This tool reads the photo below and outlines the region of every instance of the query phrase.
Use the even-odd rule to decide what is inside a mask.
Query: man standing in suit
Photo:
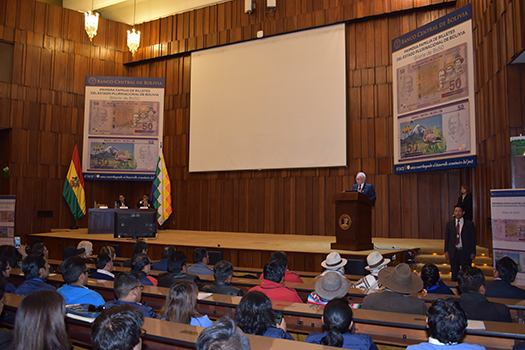
[[[374,186],[365,182],[366,178],[366,174],[362,172],[359,172],[356,176],[356,184],[353,185],[352,190],[354,190],[360,192],[364,194],[370,199],[375,202],[376,200],[376,195],[375,191]]]
[[[445,250],[445,257],[450,260],[451,272],[451,281],[457,281],[457,276],[461,265],[461,268],[470,267],[476,254],[476,232],[474,224],[470,221],[463,218],[464,214],[464,210],[461,206],[457,205],[454,208],[454,219],[447,222],[446,227],[444,252]]]

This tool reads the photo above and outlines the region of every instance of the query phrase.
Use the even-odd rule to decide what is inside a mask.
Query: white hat
[[[346,265],[347,261],[346,259],[342,258],[338,252],[333,252],[329,254],[328,254],[326,258],[321,264],[321,266],[327,269],[331,270],[335,270],[341,267]]]
[[[365,269],[370,270],[379,269],[382,267],[387,265],[392,260],[388,259],[384,259],[382,255],[377,251],[374,251],[367,256],[367,260],[368,266],[365,267]]]

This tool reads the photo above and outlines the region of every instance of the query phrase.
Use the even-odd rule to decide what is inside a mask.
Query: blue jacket
[[[97,271],[93,273],[88,277],[92,279],[103,280],[114,281],[114,277],[113,279],[111,276],[101,273]]]
[[[504,298],[521,299],[525,299],[525,290],[521,289],[503,280],[499,279],[495,279],[495,280],[486,284],[486,292],[485,296],[488,297]]]
[[[447,286],[445,284],[442,280],[439,280],[437,284],[428,289],[427,288],[427,293],[436,294],[441,294],[454,295],[454,292]]]
[[[362,193],[364,194],[370,199],[375,202],[376,200],[376,195],[374,186],[370,184],[366,183],[364,183],[364,187]],[[356,185],[355,183],[352,188],[352,190],[356,190],[357,192],[358,187],[357,183]]]
[[[210,268],[206,265],[201,263],[197,263],[187,268],[187,272],[190,274],[199,275],[213,275],[213,269]]]
[[[153,263],[152,267],[152,271],[153,270],[167,271],[167,259],[163,259],[157,262]]]
[[[379,350],[375,344],[369,335],[365,334],[354,334],[347,332],[343,334],[343,344],[342,348],[358,350]],[[315,332],[308,335],[304,342],[308,343],[321,344],[321,340],[327,335],[327,332],[323,333],[319,333]]]
[[[83,286],[71,285],[64,285],[57,290],[64,298],[66,304],[91,304],[97,306],[104,305],[105,301],[100,294]]]
[[[141,303],[122,301],[118,300],[114,300],[106,303],[106,308],[109,308],[113,306],[118,306],[128,304],[134,306],[140,311],[141,311],[144,316],[145,317],[154,318],[158,318],[155,312],[150,306],[141,304]]]
[[[49,290],[56,291],[56,288],[48,284],[43,280],[39,278],[35,278],[33,279],[25,280],[16,290],[16,294],[26,296],[31,293],[34,292],[42,290]]]
[[[415,345],[407,346],[406,350],[485,350],[485,348],[478,345],[470,344],[466,343],[462,343],[451,345],[447,345],[433,344],[425,342],[426,343],[422,343]]]

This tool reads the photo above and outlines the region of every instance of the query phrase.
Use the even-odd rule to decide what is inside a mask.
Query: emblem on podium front
[[[352,221],[349,215],[345,214],[344,214],[340,216],[339,220],[339,224],[340,228],[344,230],[348,230],[352,224]]]

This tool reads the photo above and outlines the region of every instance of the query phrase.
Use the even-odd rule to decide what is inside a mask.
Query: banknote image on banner
[[[155,177],[156,164],[162,139],[164,102],[164,78],[109,77],[89,76],[86,79],[86,107],[85,111],[83,159],[82,169],[84,174],[84,178],[88,180],[127,180],[150,181]]]
[[[476,166],[475,119],[473,53],[472,39],[471,6],[467,5],[437,20],[393,40],[393,51],[394,151],[394,163],[395,173],[402,173]]]

